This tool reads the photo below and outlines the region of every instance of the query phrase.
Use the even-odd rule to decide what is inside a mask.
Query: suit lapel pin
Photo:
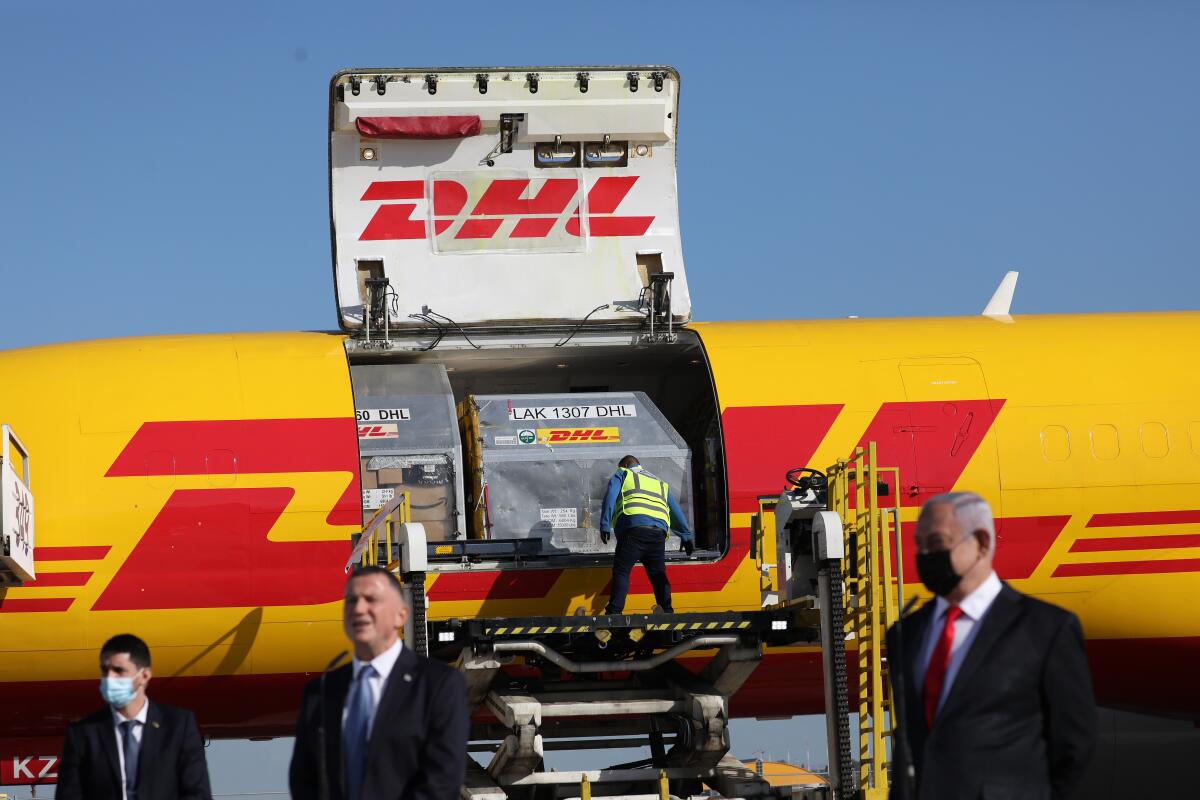
[[[156,729],[160,727],[160,726],[159,722],[155,721],[151,722],[151,726]]]
[[[404,676],[404,680],[411,683],[412,679],[412,677],[410,673],[405,673]]]

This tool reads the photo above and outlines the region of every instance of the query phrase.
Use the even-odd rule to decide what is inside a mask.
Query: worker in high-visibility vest
[[[600,524],[601,540],[607,544],[615,528],[617,542],[615,546],[611,597],[606,610],[609,615],[622,613],[628,592],[631,568],[639,561],[644,565],[658,604],[663,612],[672,613],[671,592],[665,566],[665,543],[672,529],[680,536],[683,548],[690,557],[695,549],[693,534],[681,509],[667,484],[643,469],[636,457],[627,454],[620,462],[617,470],[610,480],[604,500]]]

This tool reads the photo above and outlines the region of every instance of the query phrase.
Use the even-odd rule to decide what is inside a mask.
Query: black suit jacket
[[[146,722],[143,727],[138,767],[138,791],[140,800],[211,800],[211,792],[203,745],[194,716],[191,712],[150,701]],[[120,747],[111,710],[107,708],[69,725],[66,732],[55,796],[61,800],[122,800]]]
[[[371,728],[363,786],[363,800],[455,800],[464,781],[469,723],[465,684],[461,673],[440,662],[422,657],[403,647],[383,689]],[[290,793],[295,800],[317,800],[320,796],[320,742],[323,737],[330,800],[343,800],[345,793],[341,732],[343,709],[352,679],[352,665],[348,664],[326,675],[323,690],[320,677],[307,684],[297,724],[296,737],[289,773]]]
[[[892,662],[892,680],[897,693],[904,683],[907,741],[916,770],[917,796],[921,800],[1007,800],[1056,800],[1072,797],[1082,779],[1095,743],[1096,715],[1082,632],[1076,615],[1022,594],[1005,584],[982,621],[931,730],[926,724],[914,666],[936,607],[931,601],[903,620],[903,677],[897,661]],[[891,797],[906,798],[902,764],[895,765]],[[895,627],[888,634],[889,655],[897,653]]]

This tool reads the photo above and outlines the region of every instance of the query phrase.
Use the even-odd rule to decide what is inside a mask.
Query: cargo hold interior
[[[425,370],[407,370],[407,382],[419,377],[425,386],[436,381],[426,380],[431,365],[443,366],[460,420],[459,437],[467,435],[461,419],[466,400],[479,396],[563,395],[566,404],[572,395],[642,392],[686,444],[691,458],[690,487],[671,487],[687,506],[697,545],[696,559],[718,558],[728,545],[724,460],[718,399],[702,344],[696,334],[684,329],[673,343],[631,344],[628,337],[589,333],[577,335],[566,346],[554,347],[556,339],[527,338],[517,346],[443,347],[424,352],[410,349],[351,350],[351,369],[360,416],[360,446],[365,491],[386,485],[377,466],[402,466],[434,473],[434,467],[372,454],[389,452],[385,442],[366,442],[361,428],[368,383],[393,383],[407,365],[427,365]],[[448,477],[437,466],[439,478],[421,482],[458,484],[435,491],[432,486],[410,488],[414,521],[428,521],[431,569],[454,569],[456,565],[518,562],[528,567],[540,562],[589,564],[609,560],[612,544],[596,552],[583,548],[539,552],[532,541],[508,541],[517,546],[506,550],[500,542],[488,543],[493,534],[470,520],[481,499],[472,490],[473,468],[468,446],[457,455],[463,467],[455,469],[451,457]],[[591,503],[594,510],[605,489],[603,475],[613,474],[620,453],[638,454],[637,442],[624,439],[603,449],[603,458],[591,465],[585,493],[596,494]],[[578,526],[595,528],[599,521],[584,508]],[[420,422],[415,419],[395,426],[402,440]],[[683,558],[674,535],[668,543],[668,559]],[[559,464],[568,452],[587,459],[584,448],[559,448]],[[571,428],[613,424],[582,420],[570,423]],[[383,501],[368,504],[364,490],[364,519]],[[535,448],[520,451],[536,462]],[[399,399],[389,405],[412,404]]]

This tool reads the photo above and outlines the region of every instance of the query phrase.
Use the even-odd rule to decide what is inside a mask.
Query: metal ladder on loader
[[[901,542],[898,501],[889,506],[882,501],[890,489],[882,477],[891,476],[891,487],[899,486],[899,469],[878,467],[874,441],[822,472],[809,468],[794,470],[788,475],[790,486],[774,504],[777,583],[781,607],[816,607],[819,611],[831,786],[836,798],[886,799],[890,787],[895,714],[884,647],[887,629],[897,620],[902,602]],[[858,747],[853,747],[849,716],[852,708],[859,714]],[[853,659],[847,651],[847,642],[853,643]]]

